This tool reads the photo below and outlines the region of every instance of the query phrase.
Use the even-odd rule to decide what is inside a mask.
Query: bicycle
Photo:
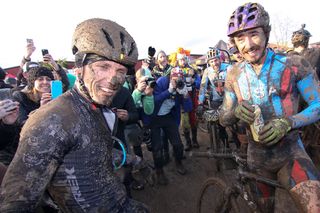
[[[217,109],[212,109],[210,103],[209,102],[208,106],[204,105],[203,108],[204,108],[204,112],[199,118],[205,121],[205,127],[200,125],[199,128],[206,128],[206,132],[209,133],[209,137],[210,143],[208,149],[209,149],[213,152],[226,152],[226,150],[228,146],[227,142],[227,138],[225,130],[219,123],[219,108]]]
[[[209,124],[207,120],[205,118],[203,114],[203,113],[201,114],[197,114],[198,123],[198,127],[202,132],[207,133],[209,132]],[[208,92],[206,92],[205,96],[205,100],[203,106],[203,108],[207,110],[207,109],[211,109],[210,97],[210,93]]]
[[[250,183],[257,182],[266,184],[273,187],[277,189],[286,190],[278,181],[267,178],[264,177],[249,171],[245,157],[247,155],[236,152],[228,153],[214,153],[209,151],[207,152],[200,152],[194,153],[197,157],[222,158],[233,159],[237,165],[235,182],[231,183],[231,184],[227,182],[225,177],[211,177],[206,180],[202,186],[197,200],[196,211],[197,213],[214,212],[232,212],[236,213],[241,212],[253,212],[257,213],[262,212],[258,204],[250,187]]]

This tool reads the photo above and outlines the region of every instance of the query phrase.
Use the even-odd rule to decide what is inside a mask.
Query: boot
[[[164,173],[163,169],[161,168],[157,169],[156,168],[157,182],[160,186],[161,185],[168,185],[168,181],[169,182],[167,178]]]
[[[186,170],[181,161],[182,160],[176,160],[176,169],[177,173],[179,173],[181,175],[185,175],[187,171]]]
[[[195,148],[199,148],[199,144],[197,140],[197,128],[192,128],[192,144],[193,142],[192,147]]]
[[[184,135],[186,143],[185,151],[191,151],[192,147],[190,135],[190,131],[188,130],[184,130]]]

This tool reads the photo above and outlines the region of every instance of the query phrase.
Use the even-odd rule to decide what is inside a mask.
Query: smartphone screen
[[[43,56],[49,53],[48,50],[49,49],[42,49],[42,54]]]
[[[53,80],[55,81],[51,81],[51,98],[54,99],[61,95],[63,91],[62,90],[62,82],[59,80]]]

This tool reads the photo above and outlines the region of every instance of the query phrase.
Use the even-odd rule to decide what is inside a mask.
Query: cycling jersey
[[[23,128],[18,149],[14,158],[8,169],[2,184],[0,200],[0,212],[33,212],[43,193],[47,189],[62,212],[149,212],[143,204],[127,198],[125,187],[113,171],[112,154],[113,143],[111,137],[111,133],[101,109],[97,108],[80,95],[78,91],[74,88],[39,109],[29,117]]]
[[[220,115],[220,121],[222,125],[227,126],[232,124],[238,120],[234,115],[234,110],[238,102],[246,100],[253,104],[260,106],[263,118],[266,123],[271,120],[278,117],[286,117],[292,121],[292,131],[288,132],[280,142],[273,146],[269,147],[263,146],[258,143],[253,141],[249,128],[247,128],[249,136],[248,158],[248,162],[251,168],[261,171],[268,171],[275,174],[285,167],[290,167],[285,169],[289,178],[281,179],[283,184],[290,188],[302,181],[309,180],[319,180],[319,175],[315,167],[305,151],[298,133],[296,129],[319,120],[320,116],[320,89],[313,71],[310,65],[306,60],[299,56],[287,56],[274,53],[272,50],[268,49],[265,61],[258,76],[251,65],[246,61],[235,64],[227,75],[225,87],[225,97]],[[300,96],[310,105],[305,109],[298,113],[299,96]],[[298,178],[302,174],[302,178]]]
[[[206,92],[208,88],[208,84],[210,83],[210,90],[212,97],[212,101],[221,101],[223,97],[223,94],[219,93],[219,90],[217,90],[216,86],[222,87],[225,85],[215,85],[216,81],[219,80],[223,80],[226,78],[227,70],[230,65],[225,63],[221,63],[220,68],[218,71],[216,71],[211,67],[206,68],[204,71],[201,82],[200,89],[199,98],[199,102],[202,103],[204,102]]]

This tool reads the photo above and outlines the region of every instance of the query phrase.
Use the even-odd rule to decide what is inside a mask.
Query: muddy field
[[[216,169],[215,166],[215,162],[213,159],[190,157],[188,152],[185,152],[186,158],[183,162],[189,173],[183,176],[176,173],[175,168],[174,160],[171,156],[171,161],[164,169],[170,183],[166,186],[154,185],[153,187],[146,185],[144,190],[140,191],[132,191],[133,198],[143,202],[151,208],[151,213],[184,213],[195,212],[196,198],[199,192],[201,185],[205,180],[207,178],[215,174]],[[198,138],[200,146],[200,150],[205,151],[209,140],[206,134],[199,131]],[[146,159],[152,162],[152,158],[151,153],[147,151],[144,146]]]

